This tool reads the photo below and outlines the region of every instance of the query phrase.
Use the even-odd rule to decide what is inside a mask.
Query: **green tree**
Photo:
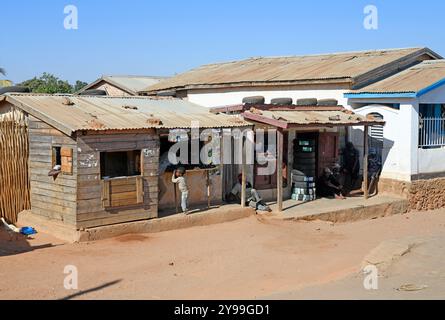
[[[17,85],[30,88],[31,92],[38,93],[48,93],[46,94],[64,93],[70,94],[76,92],[87,85],[87,83],[78,80],[73,87],[68,81],[62,80],[55,76],[51,74],[47,73],[43,73],[43,75],[39,77],[34,77],[33,79],[27,80]]]
[[[73,88],[73,93],[77,92],[83,88],[88,85],[88,83],[78,80],[77,80]]]
[[[29,87],[31,91],[35,93],[46,93],[50,94],[61,93],[72,93],[73,89],[69,82],[61,80],[55,76],[51,74],[47,73],[43,73],[43,75],[38,78],[36,77],[32,79],[22,82],[19,86]]]

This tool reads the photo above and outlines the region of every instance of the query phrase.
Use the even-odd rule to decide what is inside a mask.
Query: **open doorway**
[[[292,168],[301,172],[307,177],[311,177],[315,179],[317,175],[318,165],[317,158],[318,160],[318,132],[305,132],[303,133],[297,133],[295,138],[293,142],[293,161]]]

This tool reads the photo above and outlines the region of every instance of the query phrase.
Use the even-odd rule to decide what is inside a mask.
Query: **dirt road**
[[[254,217],[223,224],[144,235],[130,235],[103,241],[80,244],[64,244],[47,235],[39,234],[32,240],[11,240],[3,233],[0,237],[0,299],[212,299],[297,298],[305,298],[297,293],[311,290],[311,298],[323,297],[323,292],[314,288],[340,283],[349,277],[355,277],[356,281],[341,283],[338,288],[345,290],[351,286],[361,286],[362,280],[357,278],[363,258],[374,248],[385,240],[409,237],[439,237],[445,235],[445,210],[424,213],[415,213],[356,223],[334,225],[322,222],[301,222],[277,221],[259,217]],[[78,269],[79,290],[65,290],[64,285],[64,268],[68,265],[74,265]],[[435,277],[440,285],[445,282],[443,274],[437,273]],[[416,268],[416,264],[409,263],[412,273]],[[428,250],[440,250],[436,245]]]

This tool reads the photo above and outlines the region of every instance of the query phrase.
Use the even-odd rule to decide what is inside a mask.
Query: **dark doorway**
[[[318,132],[312,132],[298,133],[298,131],[296,137],[293,142],[293,169],[302,172],[306,176],[316,178],[317,167],[318,149],[317,150],[318,140]]]

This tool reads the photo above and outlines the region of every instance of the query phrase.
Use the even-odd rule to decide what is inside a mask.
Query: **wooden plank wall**
[[[159,138],[155,131],[151,133],[125,133],[89,135],[83,135],[78,137],[78,149],[77,168],[78,172],[77,215],[77,228],[89,228],[93,227],[140,220],[152,218],[156,218],[158,210],[158,181],[159,159]],[[102,201],[102,186],[100,174],[100,152],[127,151],[142,150],[144,196],[142,205],[104,209]]]
[[[57,146],[71,148],[73,149],[73,162],[77,162],[77,144],[75,140],[34,117],[29,116],[29,143],[30,147],[29,164],[31,192],[31,209],[34,214],[61,221],[69,225],[75,226],[76,222],[76,195],[77,181],[76,177],[77,171],[74,164],[72,175],[59,174],[57,178],[49,177],[48,173],[52,168],[52,147]]]

